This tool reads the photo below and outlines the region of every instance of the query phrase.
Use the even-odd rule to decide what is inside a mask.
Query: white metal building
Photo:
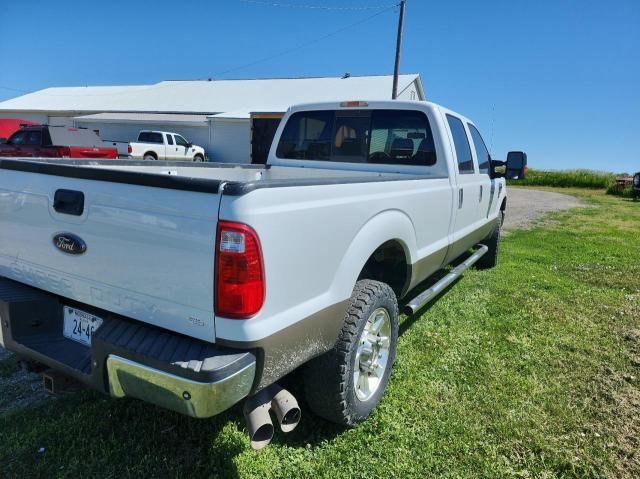
[[[205,148],[209,157],[215,161],[246,162],[253,156],[254,161],[260,161],[281,116],[291,104],[328,101],[391,99],[392,76],[351,76],[339,77],[240,80],[166,81],[151,85],[91,87],[59,87],[45,89],[0,103],[0,118],[18,118],[42,123],[80,126],[99,130],[104,141],[131,141],[136,139],[138,130],[147,129],[174,131]],[[426,100],[420,76],[416,73],[399,77],[399,98],[406,100]]]

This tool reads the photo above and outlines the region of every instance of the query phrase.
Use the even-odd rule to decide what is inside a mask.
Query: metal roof
[[[42,112],[148,112],[210,114],[242,110],[252,111],[264,105],[289,105],[308,102],[335,101],[350,99],[390,99],[393,79],[391,75],[379,76],[363,76],[311,78],[193,81],[165,81],[152,85],[83,87],[62,87],[48,88],[0,103],[0,110]],[[403,91],[417,80],[419,95],[425,98],[419,74],[409,74],[399,76],[399,92]]]
[[[100,113],[96,114],[77,116],[73,119],[83,122],[118,123],[150,123],[173,124],[195,124],[201,126],[208,126],[208,120],[207,115],[177,114],[136,113]]]

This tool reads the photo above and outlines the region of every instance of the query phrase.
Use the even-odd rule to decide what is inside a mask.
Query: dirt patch
[[[0,414],[4,414],[17,409],[34,405],[49,400],[50,396],[45,391],[42,384],[42,379],[40,375],[26,372],[12,366],[9,374],[0,374]],[[0,361],[6,365],[13,361],[11,353],[0,347]]]
[[[578,199],[569,195],[551,192],[519,188],[509,188],[507,195],[507,208],[505,218],[504,229],[507,231],[517,229],[526,229],[538,224],[538,220],[545,214],[551,212],[586,206]]]

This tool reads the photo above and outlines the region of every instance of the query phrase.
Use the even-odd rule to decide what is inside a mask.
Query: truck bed
[[[226,184],[224,194],[237,195],[244,194],[260,188],[354,183],[416,179],[425,178],[429,176],[389,171],[368,171],[344,169],[336,169],[334,164],[331,169],[220,163],[200,163],[159,161],[155,162],[118,160],[107,161],[91,160],[72,160],[52,161],[47,158],[22,160],[0,158],[0,169],[5,169],[103,181],[128,183],[205,192],[216,190],[222,183]]]
[[[390,173],[244,165],[81,160],[30,160],[0,159],[0,275],[69,299],[206,341],[215,341],[216,335],[213,295],[216,232],[222,195],[240,196],[262,188],[378,182],[420,178],[415,175]],[[54,242],[61,235],[77,238],[86,245],[86,250],[77,255],[63,251]],[[58,196],[61,192],[83,198],[76,215],[60,208]]]

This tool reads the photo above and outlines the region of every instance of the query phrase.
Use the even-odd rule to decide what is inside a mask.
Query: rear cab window
[[[349,110],[311,111],[297,112],[291,115],[282,132],[276,151],[276,156],[281,159],[292,159],[301,160],[429,167],[428,173],[438,177],[447,177],[447,168],[445,162],[437,157],[434,140],[429,120],[426,114],[420,111],[410,110],[359,109]]]
[[[167,143],[168,145],[172,145],[174,144],[173,137],[171,134],[166,134]]]
[[[446,114],[447,121],[451,132],[458,165],[458,170],[460,174],[475,174],[475,169],[470,144],[462,121],[458,118],[450,114]]]

